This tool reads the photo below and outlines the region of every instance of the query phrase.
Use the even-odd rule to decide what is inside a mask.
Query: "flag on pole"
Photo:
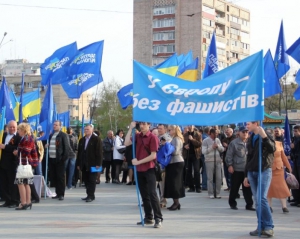
[[[104,41],[98,41],[78,50],[76,54],[73,58],[68,68],[68,74],[69,78],[67,82],[62,83],[62,86],[69,98],[75,99],[79,99],[82,93],[87,90],[103,81],[101,70],[102,57]]]
[[[37,90],[23,94],[22,99],[23,97],[21,105],[23,105],[22,107],[23,119],[26,118],[40,114],[41,110],[41,100],[39,96],[39,90]],[[19,102],[21,99],[22,98],[19,98]]]
[[[300,64],[300,38],[298,38],[286,52],[286,53],[292,57]]]
[[[0,91],[0,109],[5,106],[6,113],[5,111],[6,122],[8,122],[11,120],[15,120],[14,111],[12,110],[14,110],[12,105],[12,101],[10,97],[10,90],[7,85],[5,78],[4,76],[3,78]]]
[[[15,95],[12,89],[10,89],[10,98],[14,114],[15,118],[15,119],[18,123],[19,120],[19,106],[20,104],[17,97]]]
[[[180,75],[183,71],[185,67],[193,63],[194,59],[193,61],[193,54],[191,49],[187,54],[182,57],[180,57],[176,58],[178,59],[178,69],[176,75]]]
[[[290,155],[291,149],[290,145],[291,145],[290,133],[290,129],[289,124],[288,115],[286,114],[285,124],[284,133],[284,140],[283,144],[285,155],[288,156]]]
[[[268,51],[264,57],[264,97],[266,98],[282,92],[278,77],[277,78],[277,73],[275,68],[273,59],[270,50],[268,50]]]
[[[62,47],[56,50],[51,56],[46,59],[44,63],[40,66],[41,70],[41,74],[42,78],[41,83],[43,85],[47,85],[50,79],[53,85],[58,84],[60,84],[68,80],[67,76],[67,71],[66,69],[77,51],[77,43],[75,42],[68,45]]]
[[[286,52],[286,45],[284,33],[283,22],[282,20],[281,23],[278,39],[276,50],[275,54],[274,61],[275,68],[277,72],[278,79],[282,78],[290,68],[288,56]]]
[[[197,80],[198,76],[198,58],[199,60],[198,56],[192,63],[183,68],[181,73],[177,77],[182,79],[194,82]]]
[[[154,68],[163,73],[166,74],[173,76],[175,76],[177,72],[178,68],[177,54],[175,53],[165,61],[153,67]]]
[[[23,122],[23,116],[22,111],[23,103],[23,99],[24,83],[24,75],[22,72],[21,86],[20,97],[19,104],[20,102],[19,107],[19,123]]]
[[[202,77],[203,79],[217,72],[218,70],[218,64],[217,49],[216,44],[215,31],[212,36],[211,42],[208,50],[207,55],[205,66],[205,68],[203,72],[203,76]]]
[[[68,111],[61,113],[57,115],[58,120],[61,122],[62,126],[62,132],[66,133],[67,131],[67,129],[70,125],[70,112]]]
[[[120,104],[122,108],[122,109],[126,109],[128,106],[133,104],[133,83],[131,83],[123,87],[117,92],[117,96],[119,100]]]
[[[0,143],[2,143],[4,131],[5,121],[5,113],[6,111],[5,106],[1,108],[0,123]],[[0,159],[1,161],[2,150],[1,148],[0,151]]]

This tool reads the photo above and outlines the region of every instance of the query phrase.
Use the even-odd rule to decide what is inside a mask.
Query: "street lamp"
[[[4,32],[3,38],[2,39],[0,43],[0,48],[4,39],[7,34],[7,32]]]

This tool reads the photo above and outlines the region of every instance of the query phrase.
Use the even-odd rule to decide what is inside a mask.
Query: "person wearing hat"
[[[244,197],[246,204],[246,210],[256,211],[253,207],[252,193],[250,187],[245,187],[243,183],[245,177],[245,173],[244,173],[247,155],[247,150],[246,146],[248,137],[248,129],[243,126],[239,128],[239,137],[233,140],[228,146],[226,155],[225,160],[228,167],[228,171],[232,174],[231,177],[231,188],[229,198],[229,204],[231,209],[236,210],[238,209],[236,199],[238,195],[239,189],[242,183],[242,188]]]

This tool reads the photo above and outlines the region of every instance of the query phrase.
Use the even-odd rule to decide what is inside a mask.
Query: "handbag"
[[[294,175],[290,173],[287,173],[286,182],[289,188],[292,189],[299,189],[299,183]]]
[[[122,148],[116,150],[121,154],[124,154],[126,150],[126,147]],[[120,140],[122,144],[123,147],[124,144],[124,140],[122,143],[121,138]]]
[[[20,153],[19,162],[19,166],[18,164],[16,178],[24,179],[25,178],[33,178],[32,166],[28,163],[28,159],[26,156],[27,163],[26,165],[22,165],[21,155]]]

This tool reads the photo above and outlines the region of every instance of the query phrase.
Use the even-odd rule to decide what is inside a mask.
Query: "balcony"
[[[239,36],[231,33],[230,35],[230,39],[231,38],[235,40],[239,40]]]
[[[217,17],[216,15],[215,21],[218,23],[225,25],[226,22],[225,18]]]
[[[241,25],[241,30],[249,33],[250,31],[250,27],[249,26]]]
[[[225,36],[224,31],[219,29],[216,29],[216,34],[218,35]]]
[[[240,52],[241,50],[241,48],[236,46],[231,45],[230,48],[230,50],[237,52]]]
[[[242,51],[243,53],[249,55],[250,53],[250,49],[244,49],[243,47]]]

